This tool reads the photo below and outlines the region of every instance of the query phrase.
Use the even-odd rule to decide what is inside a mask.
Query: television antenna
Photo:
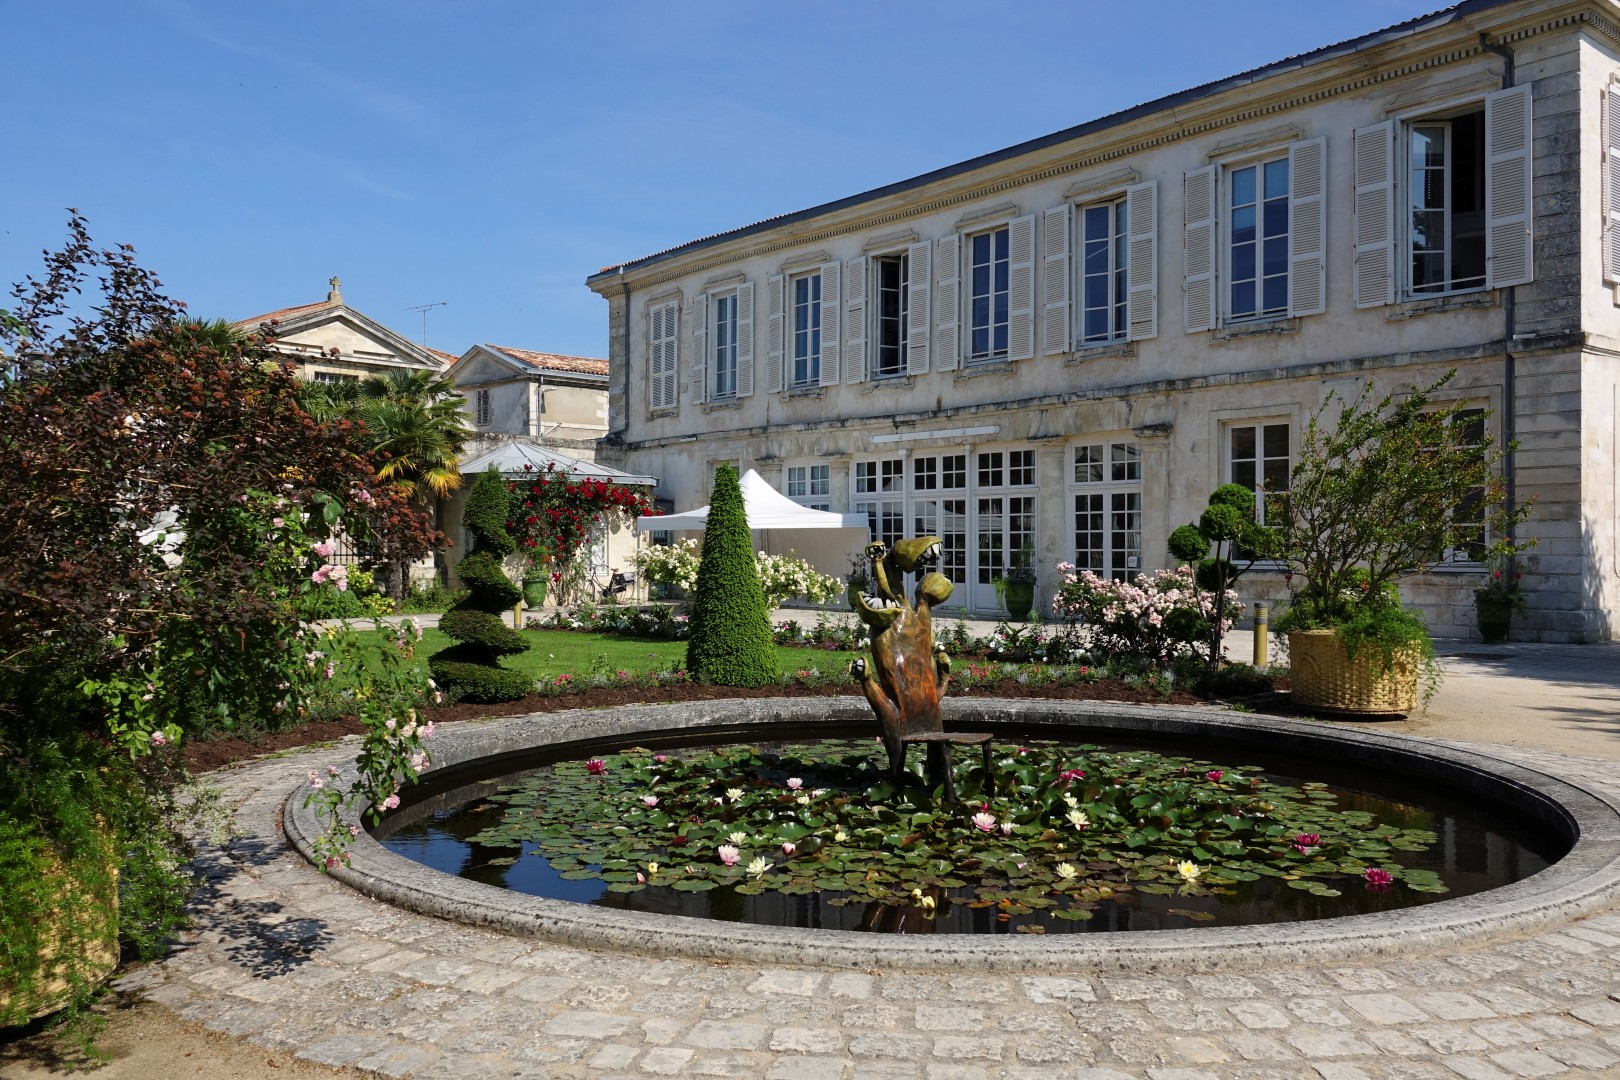
[[[409,306],[404,310],[420,312],[422,317],[422,345],[427,346],[427,317],[430,309],[441,306],[447,306],[447,302],[436,302],[419,305]]]

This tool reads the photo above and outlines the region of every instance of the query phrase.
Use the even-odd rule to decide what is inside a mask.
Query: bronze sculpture
[[[948,799],[954,799],[947,749],[948,742],[979,742],[980,737],[945,737],[939,707],[950,678],[950,662],[943,646],[935,646],[931,609],[948,601],[954,586],[945,576],[929,568],[939,562],[943,544],[936,535],[901,540],[891,547],[881,542],[870,543],[864,551],[871,565],[870,590],[855,596],[855,610],[871,632],[872,667],[859,658],[851,668],[881,724],[891,779],[899,783],[904,770],[907,742],[924,742],[928,747],[927,773],[931,782],[944,785]],[[914,573],[923,573],[912,599],[905,596],[905,577]]]

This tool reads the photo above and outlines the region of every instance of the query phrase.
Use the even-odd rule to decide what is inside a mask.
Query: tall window
[[[1228,171],[1229,210],[1227,316],[1233,321],[1286,315],[1289,304],[1289,158],[1285,155],[1277,159]]]
[[[1256,493],[1256,520],[1263,525],[1280,517],[1290,484],[1290,431],[1288,422],[1234,425],[1228,429],[1228,481],[1247,487]]]
[[[1082,279],[1082,319],[1081,336],[1084,343],[1100,343],[1124,339],[1127,335],[1128,224],[1126,198],[1085,207],[1081,211]]]
[[[1002,228],[969,237],[970,331],[969,361],[1004,359],[1008,354],[1009,290],[1009,259],[1010,229]]]
[[[488,427],[491,422],[491,392],[485,388],[475,392],[475,427]]]
[[[913,459],[912,502],[913,536],[935,535],[941,538],[942,550],[938,571],[955,585],[965,586],[967,579],[968,543],[967,454],[921,455]]]
[[[830,465],[789,466],[786,471],[788,497],[812,509],[830,510]]]
[[[1406,125],[1406,146],[1410,216],[1406,235],[1410,293],[1417,295],[1444,293],[1485,287],[1486,281],[1485,238],[1485,112],[1480,110],[1441,120],[1423,120]]]
[[[873,539],[892,545],[903,539],[905,534],[904,459],[895,458],[872,461],[859,461],[855,467],[855,489],[854,512],[867,514],[869,530]]]
[[[1140,575],[1142,566],[1142,509],[1140,448],[1136,443],[1119,441],[1082,444],[1073,449],[1074,564],[1104,577],[1131,581]]]
[[[711,397],[715,399],[733,399],[737,392],[737,357],[738,297],[733,293],[713,298],[712,306],[714,321],[711,358]]]
[[[905,355],[908,312],[908,256],[902,253],[879,257],[874,260],[876,295],[876,352],[875,377],[882,378],[903,375],[906,369]]]
[[[820,273],[809,273],[790,280],[791,324],[791,385],[797,387],[819,385],[821,366],[821,305],[822,277]]]

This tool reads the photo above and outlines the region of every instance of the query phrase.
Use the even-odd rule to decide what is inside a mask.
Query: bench
[[[948,747],[956,745],[977,746],[981,748],[987,784],[992,773],[992,735],[988,733],[940,732],[924,732],[902,735],[899,742],[906,747],[915,744],[926,746],[940,744]],[[956,796],[952,774],[947,761],[944,777],[944,794],[947,802],[955,802]]]

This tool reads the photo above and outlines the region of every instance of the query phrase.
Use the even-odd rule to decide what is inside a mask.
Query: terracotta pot
[[[1415,710],[1418,702],[1418,683],[1422,654],[1416,646],[1396,651],[1391,665],[1386,669],[1381,652],[1370,646],[1361,649],[1353,660],[1349,658],[1337,633],[1328,629],[1290,632],[1289,643],[1293,702],[1302,708],[1367,715],[1406,715]]]

